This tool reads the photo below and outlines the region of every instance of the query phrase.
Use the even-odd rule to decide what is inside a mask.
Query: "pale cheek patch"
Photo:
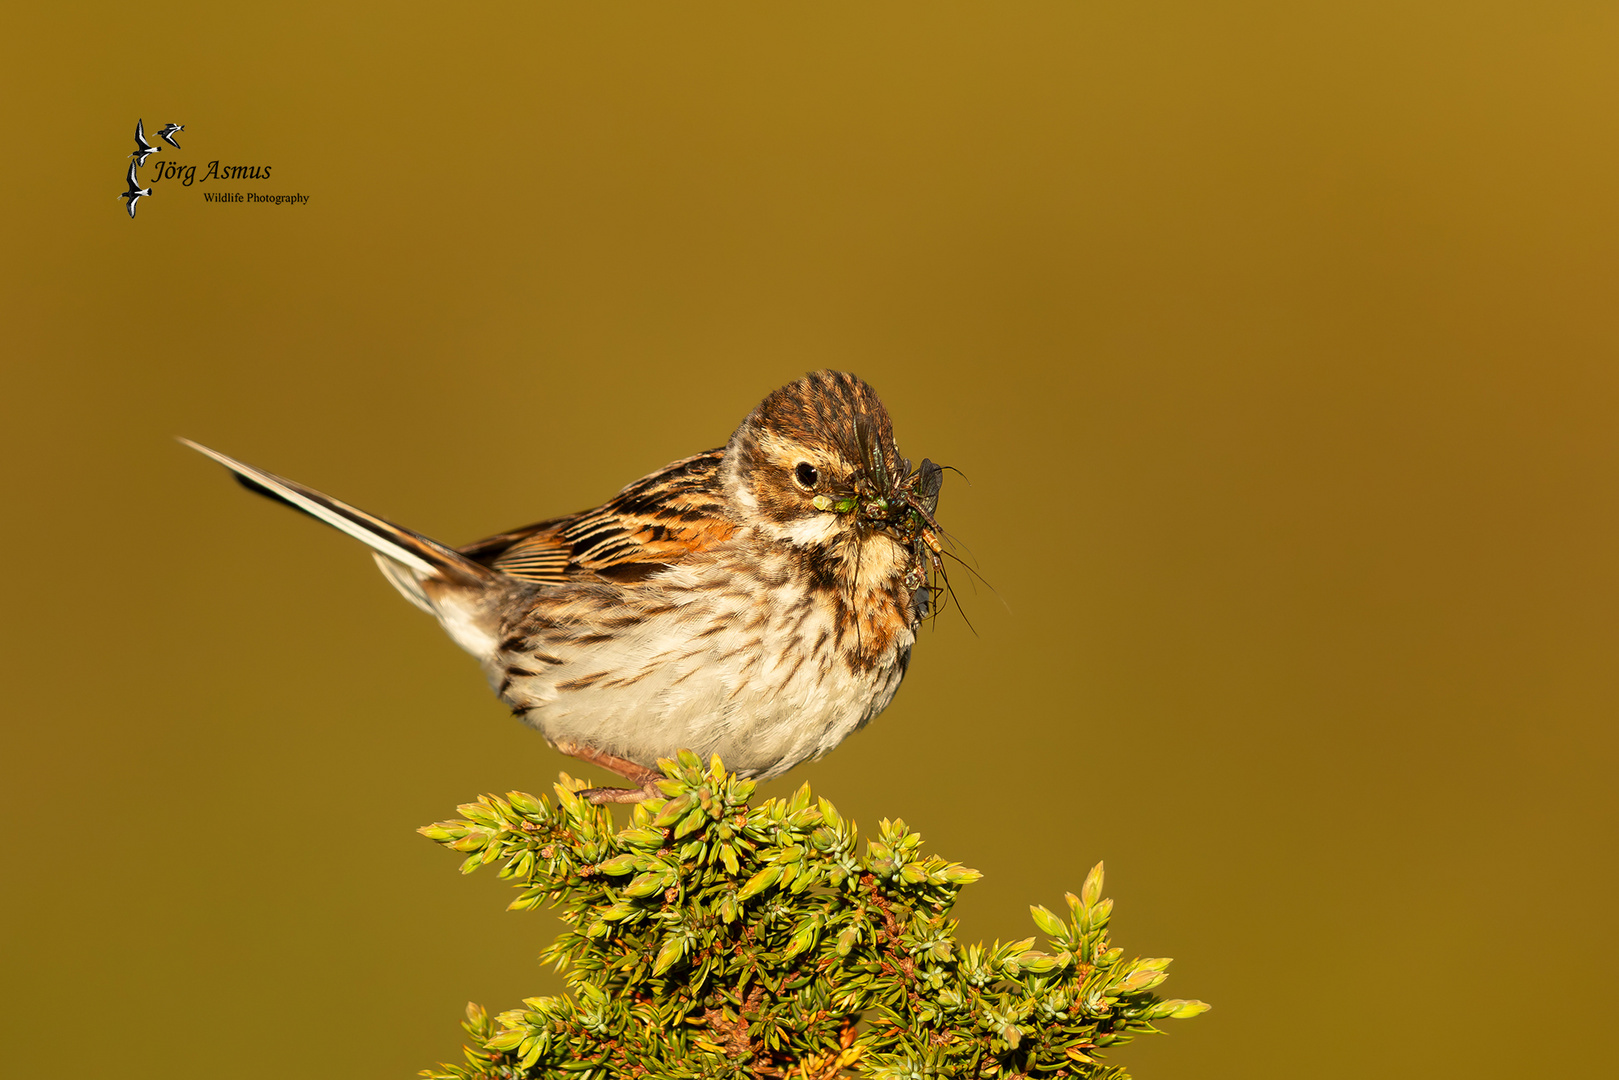
[[[780,538],[798,546],[811,546],[829,543],[838,532],[838,523],[836,515],[829,513],[816,513],[811,516],[799,519],[778,530]]]

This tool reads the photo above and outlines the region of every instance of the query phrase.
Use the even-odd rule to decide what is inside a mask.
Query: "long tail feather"
[[[387,566],[383,568],[393,582],[420,606],[425,606],[419,584],[407,591],[401,579],[419,575],[463,581],[486,582],[497,577],[498,573],[429,538],[365,512],[315,490],[243,463],[186,438],[178,440],[231,470],[236,480],[248,489],[297,509],[367,544],[405,573],[395,574]]]

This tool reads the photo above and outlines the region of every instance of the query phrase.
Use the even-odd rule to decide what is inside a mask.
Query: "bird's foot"
[[[578,791],[578,795],[595,805],[622,803],[636,803],[649,799],[666,797],[656,780],[648,780],[637,788],[600,787]]]
[[[594,805],[613,803],[637,803],[647,799],[664,797],[657,783],[664,778],[659,772],[623,758],[574,743],[559,742],[554,744],[558,750],[565,754],[609,770],[638,786],[631,788],[600,787],[581,790],[578,794]]]

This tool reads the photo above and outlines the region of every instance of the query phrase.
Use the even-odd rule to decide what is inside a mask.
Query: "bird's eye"
[[[813,490],[819,479],[818,470],[808,462],[799,462],[794,471],[794,477],[798,484],[807,490]]]

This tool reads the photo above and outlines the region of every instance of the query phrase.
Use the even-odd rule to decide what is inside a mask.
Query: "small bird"
[[[851,374],[820,370],[773,392],[743,420],[725,446],[674,462],[628,485],[602,506],[510,530],[456,549],[186,439],[181,441],[225,466],[250,490],[288,504],[370,545],[383,574],[413,604],[437,618],[456,643],[476,657],[499,698],[559,751],[615,773],[635,786],[592,789],[592,802],[632,802],[659,795],[657,762],[683,748],[720,757],[743,777],[770,778],[829,751],[887,707],[902,680],[941,565],[936,510],[943,469],[925,459],[915,471],[896,449],[889,415],[870,385]]]
[[[184,125],[177,125],[173,123],[169,123],[164,128],[157,132],[157,135],[171,146],[177,149],[181,149],[180,144],[172,137],[177,133],[184,130]]]
[[[137,164],[132,162],[129,168],[127,178],[128,191],[120,193],[119,197],[128,200],[127,205],[128,214],[133,219],[136,213],[136,204],[140,198],[152,195],[151,189],[140,187],[137,180]]]
[[[136,159],[136,166],[143,166],[147,158],[153,154],[161,151],[161,147],[155,147],[146,140],[143,127],[143,121],[138,119],[135,134],[137,149],[129,155]]]

